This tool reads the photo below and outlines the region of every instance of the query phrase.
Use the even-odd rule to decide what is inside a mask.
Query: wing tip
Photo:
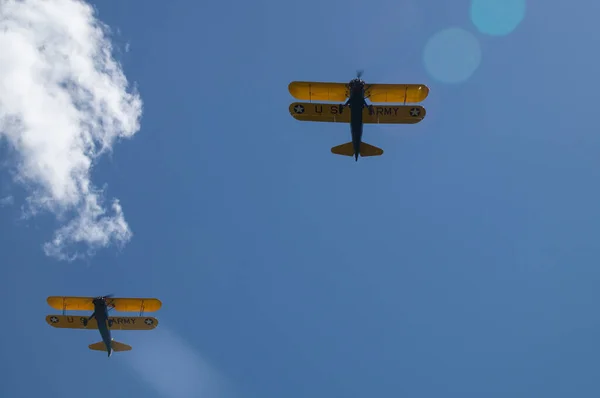
[[[299,88],[297,84],[301,82],[295,81],[293,81],[288,84],[288,90],[289,94],[293,97],[297,99],[300,99],[296,96],[298,95],[297,92]]]
[[[430,91],[429,87],[427,85],[423,84],[419,84],[419,88],[418,89],[422,94],[421,93],[422,98],[417,102],[421,102],[428,98]]]
[[[150,330],[152,330],[156,328],[159,324],[159,320],[155,317],[148,317],[150,318],[154,321],[153,322],[150,328]]]
[[[55,309],[59,309],[61,308],[57,308],[57,303],[56,305],[57,300],[61,300],[62,302],[62,297],[60,296],[48,296],[46,300],[47,303],[51,308]]]
[[[47,323],[49,325],[55,328],[59,328],[60,327],[56,324],[59,320],[59,319],[57,315],[46,315],[45,320]],[[58,319],[54,322],[52,320],[52,318],[55,317]]]
[[[138,298],[135,300],[140,300],[140,304],[144,306],[143,311],[146,312],[155,312],[161,309],[163,304],[161,300],[153,297],[154,298]]]

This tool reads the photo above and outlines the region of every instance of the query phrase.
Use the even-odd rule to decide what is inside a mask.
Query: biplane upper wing
[[[321,82],[316,82],[294,81],[289,84],[288,89],[291,95],[295,98],[302,101],[326,101],[345,102],[349,95],[347,84],[343,83]]]
[[[84,326],[84,320],[89,318],[87,317],[66,315],[48,315],[46,318],[46,322],[50,325],[56,328],[71,329],[78,329],[97,330],[98,328],[97,320],[93,318],[88,321],[86,326]],[[109,317],[113,322],[111,330],[151,330],[157,327],[158,323],[158,319],[151,317]]]
[[[124,312],[153,312],[157,311],[161,308],[162,304],[160,300],[153,298],[107,298],[107,303],[117,311]],[[48,305],[57,310],[72,311],[93,311],[94,307],[92,301],[94,297],[79,297],[57,296],[52,296],[47,298]]]
[[[420,84],[366,84],[365,91],[365,95],[372,103],[416,103],[424,101],[427,97],[429,93],[429,89],[427,86]]]
[[[370,113],[368,108],[363,108],[363,123],[368,124],[412,124],[420,122],[425,117],[426,111],[422,106],[410,105],[399,105],[395,106],[373,106],[373,114]],[[340,114],[338,105],[319,103],[302,103],[296,102],[289,105],[289,113],[296,119],[302,121],[349,123],[351,116],[351,110],[347,108]]]

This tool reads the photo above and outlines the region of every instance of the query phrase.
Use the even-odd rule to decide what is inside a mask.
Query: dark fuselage
[[[351,127],[352,141],[354,150],[354,154],[356,161],[360,152],[360,146],[362,141],[363,127],[363,108],[367,105],[364,96],[364,83],[352,81],[350,85],[350,96],[346,104],[350,106],[351,117],[350,121]]]
[[[103,342],[105,343],[109,358],[112,354],[112,350],[111,341],[112,341],[111,334],[108,323],[108,310],[106,304],[103,302],[94,302],[94,306],[95,308],[93,316],[94,316],[97,322],[98,328],[102,338]]]

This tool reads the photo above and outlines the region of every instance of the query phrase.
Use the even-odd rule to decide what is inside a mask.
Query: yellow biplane
[[[351,129],[352,141],[332,148],[331,152],[338,155],[353,156],[357,162],[358,157],[383,155],[383,150],[369,144],[362,142],[363,124],[414,124],[420,122],[426,116],[426,109],[419,105],[407,105],[424,101],[429,93],[429,88],[421,84],[366,84],[361,78],[361,71],[356,78],[348,83],[314,82],[294,81],[289,84],[288,89],[291,95],[298,100],[311,102],[295,102],[289,105],[290,115],[300,121],[350,123]],[[367,103],[367,98],[373,103],[401,103],[404,105],[375,106]],[[323,101],[338,102],[339,104],[317,103],[311,101]],[[346,107],[350,107],[350,112],[344,112]]]
[[[111,330],[153,330],[158,324],[158,319],[151,317],[143,317],[144,312],[156,312],[163,306],[160,300],[153,298],[113,298],[111,295],[96,297],[70,297],[52,296],[47,298],[48,305],[57,310],[62,310],[62,315],[46,315],[46,322],[56,328],[99,330],[102,341],[89,345],[90,350],[107,351],[110,358],[113,351],[128,351],[133,348],[126,344],[114,341],[111,336]],[[109,317],[108,312],[112,309],[121,312],[139,312],[139,316],[129,317]],[[78,311],[94,311],[89,317],[66,315],[67,310]]]

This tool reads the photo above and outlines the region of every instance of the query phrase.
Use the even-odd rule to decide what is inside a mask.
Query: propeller
[[[357,78],[360,79],[364,72],[364,70],[357,70]]]
[[[108,302],[107,298],[108,299],[114,296],[114,294],[107,294],[109,295],[99,296],[93,299],[95,300],[93,301],[100,300],[104,301],[108,311],[114,309],[114,305],[112,302]]]
[[[99,300],[105,301],[106,303],[107,299],[108,299],[114,296],[114,294],[107,294],[109,295],[99,296],[98,296],[93,299],[94,301]]]

